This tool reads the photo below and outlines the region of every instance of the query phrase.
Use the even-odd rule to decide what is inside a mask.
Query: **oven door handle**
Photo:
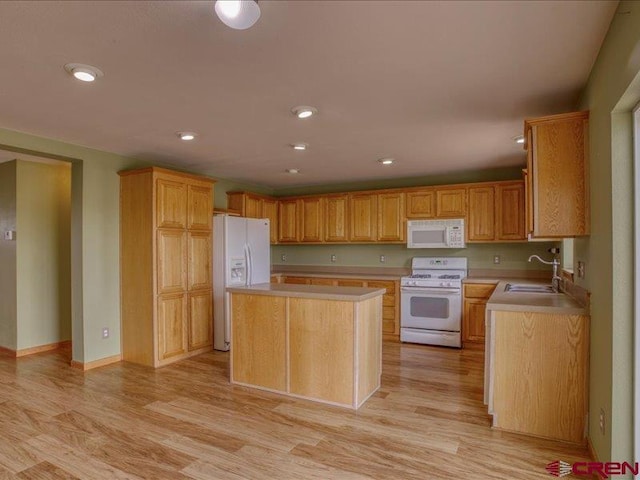
[[[437,294],[456,294],[461,295],[461,289],[441,288],[435,287],[437,288],[421,287],[401,287],[401,292],[412,293]]]

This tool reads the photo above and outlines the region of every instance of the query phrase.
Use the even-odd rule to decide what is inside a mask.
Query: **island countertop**
[[[229,287],[225,291],[232,293],[259,295],[277,296],[301,298],[307,298],[358,302],[386,294],[386,289],[339,286],[311,285],[287,284],[278,284],[264,283],[249,286]]]

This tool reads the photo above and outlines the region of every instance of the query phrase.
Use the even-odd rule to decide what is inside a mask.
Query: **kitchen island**
[[[230,383],[258,388],[287,395],[354,409],[358,408],[380,387],[382,332],[382,299],[385,289],[346,287],[278,284],[260,284],[246,287],[230,287],[231,338]]]

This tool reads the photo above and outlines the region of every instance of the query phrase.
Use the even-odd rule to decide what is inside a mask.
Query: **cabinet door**
[[[466,217],[466,192],[464,188],[459,188],[455,189],[451,188],[449,189],[436,189],[436,213],[437,217],[449,218],[454,217]]]
[[[382,330],[384,334],[393,335],[399,335],[399,319],[397,313],[397,303],[398,299],[396,286],[396,282],[392,281],[374,281],[370,280],[366,283],[368,288],[376,288],[380,289],[384,288],[386,292],[383,296],[383,307]]]
[[[157,320],[158,324],[158,360],[161,361],[186,353],[186,338],[185,327],[187,315],[186,298],[185,294],[160,295],[158,302]]]
[[[210,291],[204,291],[189,294],[188,331],[188,350],[191,351],[203,348],[210,347],[213,343],[212,296]]]
[[[354,194],[350,196],[350,240],[354,242],[374,242],[377,238],[377,195],[373,194]]]
[[[188,185],[188,229],[211,230],[212,224],[212,188],[193,185]]]
[[[245,195],[244,208],[244,216],[248,218],[263,218],[263,200],[257,197],[253,197],[249,195]]]
[[[182,228],[186,228],[187,220],[187,188],[186,184],[180,182],[163,179],[157,179],[156,205],[157,209],[157,227]]]
[[[480,343],[484,341],[485,335],[485,321],[486,299],[464,299],[463,326],[463,342],[476,343]]]
[[[323,201],[322,197],[316,197],[314,198],[304,198],[300,200],[300,241],[305,242],[322,242],[323,238]]]
[[[525,229],[525,200],[524,181],[516,184],[496,186],[496,214],[497,218],[496,225],[497,230],[496,235],[496,240],[526,240]]]
[[[348,204],[348,195],[333,195],[325,197],[325,233],[324,240],[327,242],[348,242]]]
[[[495,219],[494,215],[495,209],[495,195],[493,186],[487,186],[485,187],[470,187],[468,192],[469,196],[469,206],[467,232],[468,241],[473,242],[493,241],[495,238]]]
[[[386,193],[377,195],[378,201],[378,233],[377,240],[383,242],[399,242],[405,240],[405,210],[404,201],[405,197],[403,193]]]
[[[278,203],[279,218],[278,233],[279,231],[278,240],[279,242],[286,243],[298,242],[298,200],[280,200]]]
[[[527,168],[523,170],[525,183],[525,196],[526,204],[525,217],[526,221],[525,226],[525,234],[533,234],[534,229],[533,208],[534,201],[533,188],[533,157],[532,148],[533,137],[530,129],[527,133]]]
[[[157,272],[158,294],[184,292],[187,287],[187,253],[186,230],[180,230],[168,229],[166,230],[158,230],[157,237]]]
[[[277,243],[278,239],[278,202],[275,200],[263,199],[262,207],[263,211],[263,217],[269,219],[270,223],[270,243],[273,244]]]
[[[189,232],[188,237],[188,289],[190,290],[211,288],[211,259],[212,253],[211,232]]]
[[[436,197],[434,189],[426,190],[408,192],[406,194],[406,217],[408,218],[427,219],[435,217],[436,213]]]

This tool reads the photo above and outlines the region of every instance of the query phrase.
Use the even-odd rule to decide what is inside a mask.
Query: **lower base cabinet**
[[[462,337],[463,347],[472,347],[483,348],[485,340],[485,316],[486,304],[496,287],[496,284],[478,283],[463,283],[463,307],[462,330]]]

